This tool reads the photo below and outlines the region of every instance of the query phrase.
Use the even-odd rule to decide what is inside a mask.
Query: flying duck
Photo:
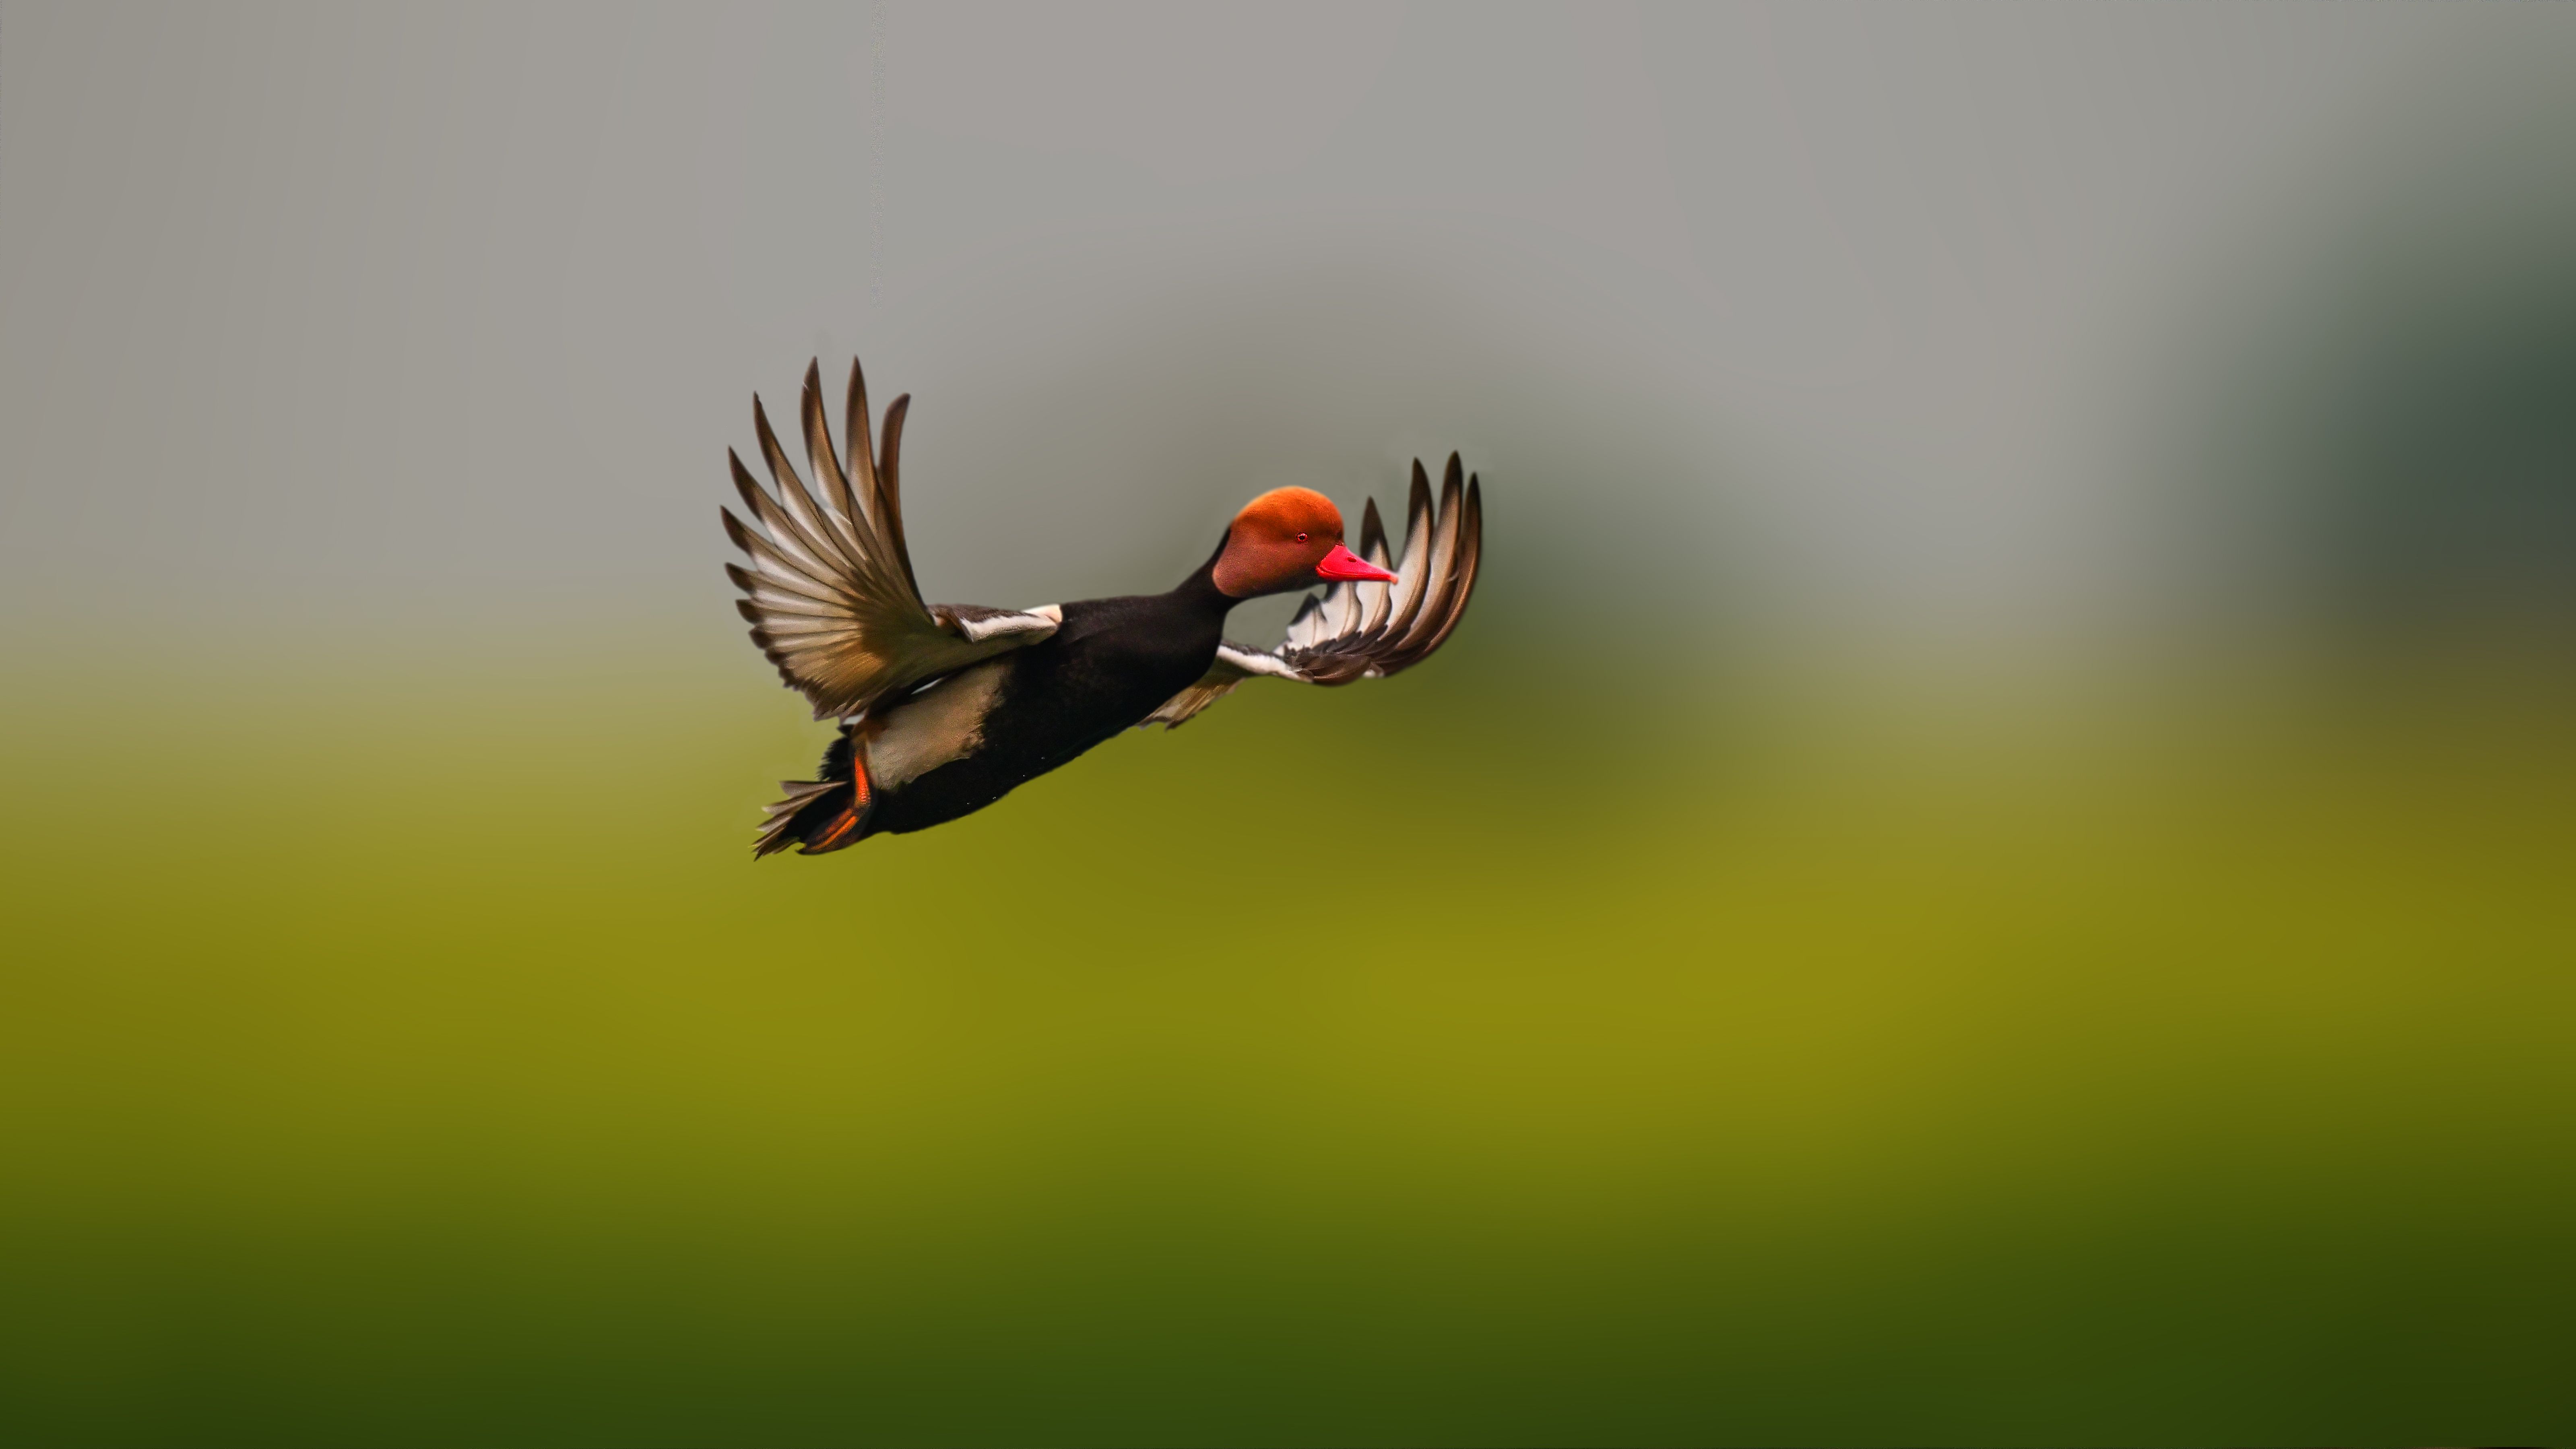
[[[754,427],[774,493],[729,452],[732,478],[749,519],[721,509],[724,532],[750,563],[726,565],[753,641],[820,718],[839,722],[815,781],[788,781],[757,835],[753,854],[834,852],[875,834],[916,831],[967,815],[1133,726],[1180,725],[1255,675],[1329,686],[1393,674],[1430,656],[1456,627],[1472,592],[1481,544],[1480,486],[1452,454],[1436,507],[1422,463],[1414,462],[1401,563],[1391,557],[1374,498],[1364,510],[1358,553],[1346,545],[1343,518],[1329,498],[1303,487],[1272,489],[1243,507],[1206,563],[1168,592],[1011,609],[923,602],[908,554],[897,481],[907,394],[885,409],[881,445],[872,441],[864,377],[854,359],[845,408],[846,462],[829,436],[818,365],[805,374],[800,414],[813,486],[797,473],[755,396]],[[1277,650],[1255,649],[1222,637],[1225,617],[1240,601],[1321,585],[1328,591],[1306,599]]]

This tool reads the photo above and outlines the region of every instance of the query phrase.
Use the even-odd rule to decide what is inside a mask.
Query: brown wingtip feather
[[[884,529],[904,574],[904,580],[918,596],[919,587],[910,557],[903,519],[899,475],[901,437],[911,398],[907,393],[898,396],[886,411],[882,447],[883,455],[878,472],[878,488],[884,516]]]
[[[728,448],[727,455],[730,476],[746,507],[758,513],[759,505],[755,495],[763,492],[735,450]]]
[[[840,468],[839,456],[830,436],[818,368],[811,364],[800,388],[799,412],[809,446],[809,462],[823,478],[817,481],[827,481],[828,475],[838,473]]]
[[[911,396],[907,393],[898,396],[887,408],[884,417],[881,461],[889,490],[894,487],[899,458],[902,427],[907,416]]]
[[[863,372],[859,359],[853,356],[846,392],[844,439],[848,454],[846,470],[859,487],[873,492],[875,485],[874,437]]]
[[[766,414],[762,400],[755,394],[754,403],[756,437],[780,499],[792,508],[800,502],[806,505],[804,512],[814,513],[803,479],[790,460]]]
[[[823,398],[818,364],[810,363],[800,396],[800,414],[809,466],[828,505],[825,526],[833,535],[832,543],[855,562],[870,553],[864,506],[846,472],[831,434]]]
[[[799,411],[809,450],[809,463],[817,473],[817,482],[828,486],[840,470],[840,459],[829,433],[828,421],[822,400],[823,396],[818,364],[810,363],[800,389]]]
[[[1415,659],[1426,657],[1442,645],[1461,621],[1471,599],[1481,551],[1481,492],[1478,479],[1471,476],[1467,482],[1463,507],[1464,514],[1450,572],[1454,591],[1444,615],[1419,648]]]

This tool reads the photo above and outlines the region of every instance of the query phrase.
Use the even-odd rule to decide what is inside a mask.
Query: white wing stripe
[[[1058,629],[1057,621],[1032,612],[1005,614],[983,619],[957,619],[953,627],[970,642],[981,643],[991,638],[1024,635],[1042,638]]]
[[[1217,660],[1247,675],[1257,675],[1302,681],[1305,676],[1278,656],[1264,651],[1244,649],[1229,642],[1220,643],[1217,652]]]

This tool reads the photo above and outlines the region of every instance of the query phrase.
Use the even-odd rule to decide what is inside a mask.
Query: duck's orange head
[[[1213,579],[1218,589],[1232,598],[1245,599],[1344,580],[1395,580],[1397,576],[1358,557],[1345,546],[1343,519],[1334,504],[1319,492],[1299,487],[1284,487],[1259,495],[1236,515],[1214,565]]]

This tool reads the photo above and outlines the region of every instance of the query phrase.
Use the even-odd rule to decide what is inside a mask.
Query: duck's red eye
[[[1296,534],[1296,541],[1300,543],[1305,543],[1309,541],[1309,532],[1301,531]]]

